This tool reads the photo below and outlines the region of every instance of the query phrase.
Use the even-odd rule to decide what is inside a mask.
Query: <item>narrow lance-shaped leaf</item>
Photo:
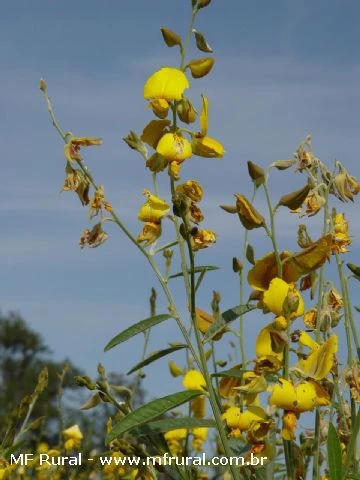
[[[193,29],[193,34],[194,32],[197,47],[199,50],[207,53],[211,53],[214,51],[213,50],[208,43],[205,38],[203,34],[195,29]]]
[[[183,344],[173,346],[153,353],[146,358],[142,361],[135,365],[127,374],[128,375],[144,367],[165,356],[181,349],[187,348],[187,345]]]
[[[200,390],[188,390],[175,393],[152,401],[140,407],[136,410],[130,413],[119,421],[108,434],[106,438],[106,443],[108,443],[127,432],[158,417],[175,408],[199,396],[204,394],[204,392]]]
[[[216,422],[211,419],[204,419],[188,417],[183,417],[179,418],[168,418],[148,423],[137,428],[133,431],[133,435],[137,437],[144,436],[152,435],[165,432],[176,429],[183,428],[187,428],[189,429],[203,427],[216,428]]]
[[[337,432],[335,428],[331,422],[329,425],[327,444],[328,457],[329,477],[330,480],[342,480],[342,454],[340,442]]]
[[[209,341],[221,331],[223,330],[224,326],[238,318],[243,315],[255,309],[256,305],[246,304],[244,305],[240,305],[232,308],[228,310],[221,314],[219,318],[206,333],[202,342],[205,343]]]
[[[220,267],[214,266],[196,266],[194,270],[195,273],[205,273],[209,271],[219,270]],[[171,279],[181,277],[183,276],[183,272],[178,272],[178,273],[171,275],[167,278]],[[191,272],[190,268],[188,271],[189,275]]]
[[[231,369],[220,371],[216,373],[212,374],[212,377],[221,377],[238,378],[242,378],[243,374],[243,370],[241,369],[231,368]]]
[[[107,351],[125,341],[157,324],[161,323],[170,318],[173,318],[168,314],[162,314],[153,316],[143,320],[133,325],[126,329],[109,341],[104,350]]]

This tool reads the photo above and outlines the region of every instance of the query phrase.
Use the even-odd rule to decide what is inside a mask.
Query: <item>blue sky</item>
[[[137,362],[141,346],[139,339],[103,355],[103,347],[111,337],[127,326],[147,316],[148,308],[145,301],[154,282],[151,272],[138,253],[113,226],[108,226],[109,241],[100,249],[80,251],[77,244],[82,231],[88,224],[88,213],[71,194],[58,195],[64,179],[64,161],[61,142],[51,125],[38,88],[39,77],[45,77],[61,127],[78,135],[102,136],[103,147],[86,150],[86,159],[98,182],[105,185],[109,199],[134,234],[141,228],[135,214],[143,201],[142,189],[151,187],[151,179],[142,162],[121,140],[131,128],[140,132],[151,116],[142,97],[142,87],[147,77],[164,64],[178,65],[177,51],[163,46],[159,28],[165,25],[183,35],[188,25],[190,0],[133,0],[85,1],[15,0],[2,5],[0,36],[1,75],[0,80],[2,181],[0,186],[2,227],[0,254],[2,284],[0,306],[3,311],[18,310],[44,337],[58,358],[69,357],[93,375],[99,360],[112,370],[125,371]],[[277,159],[290,158],[298,144],[307,134],[312,133],[315,153],[323,160],[332,164],[335,158],[345,163],[353,175],[360,177],[358,153],[360,54],[360,5],[356,0],[278,1],[271,4],[266,1],[213,0],[210,7],[200,12],[197,28],[205,34],[214,51],[217,62],[211,75],[192,84],[189,94],[199,106],[200,92],[209,95],[211,103],[209,133],[224,142],[228,155],[222,160],[195,158],[187,162],[182,171],[182,179],[196,178],[204,185],[206,193],[203,203],[207,226],[219,232],[219,241],[215,247],[199,254],[199,262],[222,266],[220,274],[209,274],[199,298],[199,305],[208,309],[212,290],[221,290],[224,310],[238,303],[238,287],[231,269],[231,257],[240,255],[243,231],[234,217],[224,214],[217,205],[231,202],[233,193],[251,193],[245,161],[252,160],[264,166]],[[160,382],[168,368],[165,361],[148,370],[145,388],[166,392],[181,386],[179,381]],[[280,242],[283,248],[295,248],[296,218],[281,214],[278,222]],[[271,183],[274,200],[305,181],[300,176],[275,173]],[[180,338],[171,323],[153,331],[150,349],[165,347],[167,341]],[[248,353],[254,348],[254,332],[265,323],[261,317],[253,316],[247,325]],[[262,233],[258,232],[250,237],[258,256],[271,249]],[[355,221],[351,231],[354,241],[350,258],[355,264],[359,251],[359,224]],[[160,181],[161,196],[168,197],[166,173]],[[320,218],[311,221],[314,237],[319,233]],[[172,286],[181,302],[180,281]],[[349,218],[355,220],[355,206],[349,205]],[[226,358],[228,345],[226,340],[219,353]],[[159,311],[166,311],[166,304],[160,296]],[[260,196],[257,206],[261,210],[265,203]],[[202,55],[192,49],[189,57]]]

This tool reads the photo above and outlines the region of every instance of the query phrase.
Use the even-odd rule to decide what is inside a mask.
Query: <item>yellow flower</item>
[[[194,234],[191,238],[191,242],[193,251],[198,251],[199,249],[203,249],[208,247],[215,243],[216,241],[216,235],[213,231],[209,230],[198,230],[195,235]]]
[[[296,282],[302,276],[312,272],[321,266],[328,258],[331,252],[331,248],[333,241],[333,236],[329,233],[298,253],[292,253],[287,251],[280,253],[280,259],[282,262],[282,279],[288,283]],[[276,257],[275,253],[271,252],[255,262],[255,266],[248,272],[248,281],[251,287],[257,290],[267,290],[272,279],[278,276]]]
[[[208,428],[206,427],[197,427],[199,428],[194,428],[192,431],[194,437],[192,442],[192,446],[194,450],[198,451],[202,451],[203,446],[203,442],[206,441],[208,433]]]
[[[336,175],[334,179],[334,183],[338,197],[343,201],[347,202],[349,200],[353,201],[353,197],[360,192],[360,185],[357,181],[357,179],[349,174],[344,167],[340,166],[340,173]]]
[[[185,183],[177,185],[176,189],[176,193],[182,193],[184,194],[193,201],[198,202],[200,202],[202,198],[203,194],[203,190],[200,184],[195,180],[189,180],[185,182]]]
[[[138,214],[138,218],[140,221],[147,222],[157,223],[165,216],[170,212],[170,208],[166,201],[161,199],[149,191],[145,189],[143,193],[147,198],[146,202],[140,209]]]
[[[211,315],[205,311],[197,307],[196,308],[196,321],[201,332],[201,333],[205,334],[213,324],[215,320],[214,316]],[[225,333],[226,329],[222,330],[222,331],[215,335],[214,340],[218,340],[221,339],[223,334]]]
[[[317,318],[317,311],[315,308],[309,309],[311,310],[306,311],[303,317],[304,324],[305,324],[307,328],[314,330],[316,328]]]
[[[144,246],[147,246],[152,244],[153,243],[161,236],[162,230],[161,222],[158,223],[154,222],[146,222],[143,227],[142,233],[139,234],[137,238],[137,242],[140,243],[144,242]]]
[[[102,223],[100,222],[93,227],[91,231],[87,228],[85,228],[80,238],[79,243],[81,249],[88,245],[91,248],[95,248],[103,244],[107,239],[108,235],[102,228]]]
[[[193,369],[187,372],[184,377],[183,382],[185,389],[190,390],[205,390],[206,386],[206,383],[204,378],[201,372],[197,370]]]
[[[230,407],[222,416],[223,420],[225,420],[228,427],[235,431],[235,437],[238,429],[240,432],[248,430],[254,422],[260,422],[267,419],[266,413],[261,407],[255,406],[249,406],[245,412],[241,412],[240,408],[236,407]]]
[[[284,309],[290,308],[290,318],[293,319],[304,314],[304,303],[302,297],[293,284],[289,284],[277,277],[271,280],[268,290],[265,291],[263,297],[263,302],[268,309],[277,316],[285,314]],[[288,305],[284,304],[285,300]],[[293,302],[293,306],[292,308],[291,302]]]
[[[165,67],[152,74],[147,80],[144,87],[144,98],[148,100],[153,99],[164,99],[168,101],[177,100],[181,100],[184,90],[190,87],[187,77],[181,70],[175,68]]]
[[[61,191],[72,191],[76,192],[83,206],[84,205],[88,205],[89,201],[89,195],[90,183],[86,176],[81,170],[72,168],[69,162],[67,162],[65,171],[66,173],[66,177]]]
[[[145,127],[143,131],[141,136],[141,140],[149,145],[155,149],[159,141],[163,135],[167,132],[169,127],[171,123],[169,120],[151,120]]]
[[[187,429],[183,428],[179,428],[181,429],[177,429],[171,430],[165,433],[165,435],[164,435],[167,441],[180,441],[185,439],[187,434]]]
[[[170,162],[182,163],[186,159],[192,156],[192,150],[190,142],[186,139],[182,137],[175,133],[167,133],[162,136],[157,145],[156,151]]]
[[[166,432],[164,436],[168,444],[170,450],[173,455],[177,456],[182,450],[182,443],[185,438],[186,438],[187,434],[187,430],[185,429],[177,429]]]
[[[76,424],[61,432],[63,435],[65,439],[65,443],[64,444],[65,450],[71,450],[80,448],[81,442],[82,438],[83,440],[83,435],[78,425]]]
[[[348,223],[345,218],[344,214],[336,214],[334,218],[334,233],[332,245],[331,249],[333,254],[337,254],[344,253],[348,252],[347,246],[351,245],[351,237],[348,236]]]
[[[335,357],[338,347],[338,340],[337,335],[333,335],[323,344],[321,346],[316,342],[305,332],[301,332],[299,340],[300,344],[309,348],[310,348],[311,352],[305,359],[300,359],[298,363],[294,367],[304,375],[312,378],[316,380],[321,380],[327,376],[331,370],[335,361]]]
[[[206,405],[205,396],[201,395],[192,400],[191,405],[191,410],[196,418],[204,418],[206,413]]]
[[[270,388],[271,394],[269,398],[269,404],[283,409],[287,411],[291,411],[296,413],[300,413],[313,410],[317,405],[317,393],[313,384],[309,382],[301,382],[296,385],[289,381],[280,377],[279,381],[281,385],[277,384]]]
[[[292,441],[296,439],[297,417],[295,413],[291,411],[285,411],[283,417],[283,427],[281,433],[283,439],[285,440]]]
[[[152,108],[153,113],[159,118],[163,119],[167,117],[170,105],[169,106],[169,102],[165,99],[161,98],[157,99],[154,99],[154,100],[150,102],[149,107]]]
[[[258,358],[266,357],[271,356],[269,357],[275,358],[282,361],[283,357],[283,351],[285,344],[285,339],[282,334],[280,330],[276,329],[274,323],[270,323],[270,324],[264,327],[259,333],[256,340],[256,344],[255,351]]]
[[[71,137],[65,145],[64,150],[65,158],[69,161],[78,160],[82,160],[79,152],[81,147],[96,146],[102,144],[102,138],[84,137]]]
[[[312,190],[307,196],[305,200],[305,212],[300,216],[306,216],[306,215],[310,217],[313,216],[318,213],[325,204],[325,200],[316,190]]]
[[[220,142],[213,138],[206,136],[204,137],[194,138],[191,145],[193,154],[199,156],[207,158],[223,158],[225,151],[224,146]]]
[[[193,154],[199,156],[210,158],[222,158],[225,152],[224,146],[219,142],[212,138],[207,136],[208,124],[208,118],[209,102],[207,96],[202,96],[202,110],[200,116],[200,123],[201,131],[193,137],[192,146]]]

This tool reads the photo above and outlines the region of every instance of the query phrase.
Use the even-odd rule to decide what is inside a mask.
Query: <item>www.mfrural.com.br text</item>
[[[144,458],[135,456],[131,457],[125,456],[115,456],[111,455],[105,456],[96,456],[87,458],[80,452],[72,456],[51,456],[44,453],[40,454],[22,453],[16,455],[12,453],[10,463],[23,466],[33,465],[35,463],[39,466],[57,466],[66,465],[70,467],[82,465],[86,463],[97,463],[102,467],[111,465],[136,467],[141,466],[153,466],[157,465],[168,466],[174,465],[183,466],[188,466],[188,465],[209,467],[234,465],[239,467],[244,466],[263,466],[266,462],[268,457],[261,457],[255,456],[251,453],[247,457],[239,456],[234,456],[230,457],[220,456],[207,457],[205,453],[197,456],[175,457],[166,453],[161,456],[148,457]]]

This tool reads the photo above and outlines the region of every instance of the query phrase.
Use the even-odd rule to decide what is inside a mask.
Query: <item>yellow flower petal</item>
[[[141,136],[141,140],[149,145],[155,149],[158,143],[161,138],[165,133],[167,131],[167,127],[172,123],[168,120],[151,120],[145,127]]]
[[[220,142],[213,138],[206,136],[198,138],[194,138],[191,145],[192,147],[193,154],[199,156],[207,158],[222,158],[225,152],[224,146]]]
[[[172,133],[167,133],[162,136],[157,145],[156,151],[164,157],[171,162],[175,161],[175,162],[179,163],[192,156],[192,150],[190,142],[186,139],[176,134]]]
[[[140,209],[138,214],[138,218],[140,221],[147,222],[158,223],[162,218],[168,214],[170,210],[169,206],[165,200],[161,199],[147,190],[144,190],[144,195],[147,196],[147,200],[144,205]]]
[[[268,309],[277,316],[281,316],[284,312],[284,304],[285,300],[293,298],[295,302],[298,299],[298,305],[296,311],[292,312],[290,316],[292,319],[297,317],[303,315],[304,311],[304,303],[302,298],[299,292],[295,289],[293,285],[290,285],[283,280],[277,277],[270,281],[269,289],[265,291],[263,297],[263,302]]]
[[[145,222],[142,232],[138,235],[137,240],[138,243],[144,243],[144,247],[152,244],[161,236],[162,230],[161,222],[157,223],[149,222]]]
[[[62,434],[63,434],[65,438],[71,438],[76,440],[80,440],[83,439],[83,435],[78,425],[76,424],[72,426],[63,431]]]
[[[326,377],[332,369],[335,359],[335,355],[338,349],[338,340],[337,335],[333,335],[321,346],[314,342],[310,343],[307,334],[301,333],[300,340],[306,344],[312,350],[308,357],[300,360],[295,366],[296,369],[300,370],[303,374],[316,380],[320,380]]]
[[[278,276],[276,260],[276,256],[274,252],[271,252],[256,261],[254,266],[249,272],[247,277],[249,285],[253,288],[257,290],[267,290],[272,279]],[[287,282],[297,281],[295,277],[287,275],[286,269],[283,269],[283,279]],[[291,256],[291,252],[284,251],[280,254],[280,258],[282,261]]]
[[[269,404],[287,410],[295,411],[297,403],[297,397],[294,385],[289,381],[282,378],[279,381],[281,385],[277,384],[270,388],[271,392],[269,399]]]
[[[196,202],[200,202],[202,198],[203,194],[203,190],[200,184],[195,180],[189,180],[185,182],[185,183],[177,185],[176,190],[177,193],[181,192],[182,193],[183,193],[192,200]]]
[[[64,155],[68,161],[77,160],[82,160],[79,152],[81,147],[97,146],[102,144],[102,138],[84,137],[72,137],[67,142],[64,147]]]
[[[285,412],[283,418],[283,428],[281,432],[282,436],[284,440],[292,441],[296,439],[296,433],[295,435],[297,424],[297,418],[295,413],[290,411],[291,412]]]
[[[183,382],[184,388],[188,390],[202,390],[206,387],[206,383],[204,378],[201,372],[197,370],[193,369],[187,372],[184,377]]]
[[[208,247],[215,243],[216,241],[216,235],[213,231],[207,230],[198,230],[196,234],[193,236],[191,238],[192,247],[193,251],[198,251],[199,249],[203,249]]]
[[[160,99],[154,99],[154,100],[150,102],[149,107],[152,108],[153,113],[159,118],[163,119],[167,117],[170,105],[169,104],[167,100],[159,98]]]
[[[169,441],[173,441],[175,440],[180,441],[186,438],[187,432],[188,431],[184,428],[180,428],[182,429],[177,429],[171,430],[165,433],[164,435],[166,440]]]
[[[184,90],[190,87],[187,77],[181,70],[175,68],[165,67],[157,71],[149,77],[144,86],[144,99],[164,99],[168,101],[177,100],[181,100]]]
[[[277,332],[274,327],[273,322],[263,328],[259,333],[256,340],[256,345],[255,350],[257,358],[265,357],[269,356],[274,357],[281,361],[283,358],[283,350],[284,344],[282,345],[277,342],[274,342],[274,338],[273,334],[276,334]]]

